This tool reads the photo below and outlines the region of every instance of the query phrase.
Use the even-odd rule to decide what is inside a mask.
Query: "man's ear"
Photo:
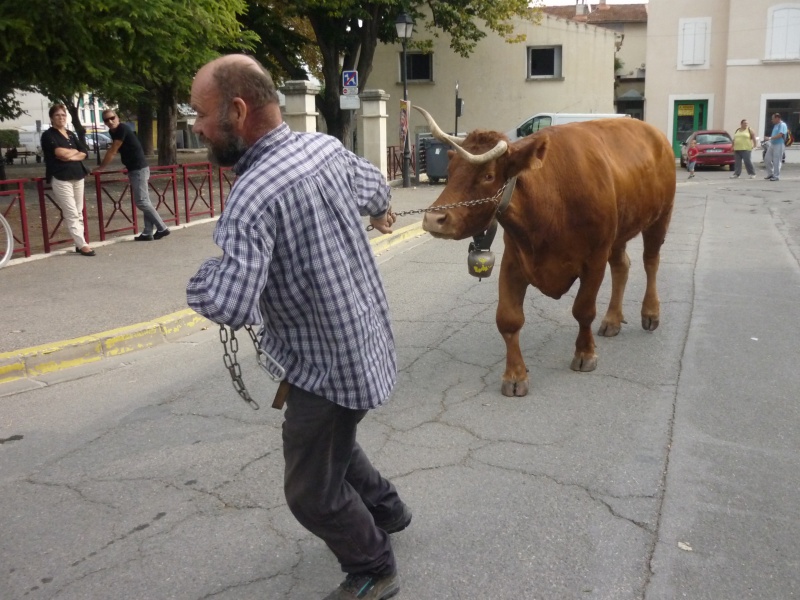
[[[241,131],[244,129],[248,111],[246,103],[242,98],[237,97],[232,100],[230,110],[230,117],[237,131]]]

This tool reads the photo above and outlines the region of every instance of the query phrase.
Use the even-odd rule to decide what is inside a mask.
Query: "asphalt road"
[[[799,372],[795,365],[800,279],[800,172],[787,170],[781,183],[728,179],[728,172],[701,172],[689,183],[681,179],[672,226],[663,250],[660,273],[661,325],[653,334],[639,328],[639,303],[644,291],[639,240],[628,245],[633,264],[624,307],[629,323],[615,339],[598,338],[599,365],[591,374],[569,370],[577,328],[569,310],[574,293],[555,302],[530,289],[521,343],[531,377],[531,394],[524,398],[504,398],[499,391],[505,348],[494,326],[497,277],[479,282],[466,274],[466,243],[418,237],[380,256],[398,344],[400,377],[392,402],[367,416],[359,432],[363,447],[415,511],[411,528],[393,536],[402,582],[401,599],[714,599],[783,599],[799,597],[800,515]],[[325,546],[295,523],[282,498],[281,414],[267,407],[254,413],[235,395],[223,367],[215,331],[208,330],[174,343],[61,373],[39,388],[0,397],[0,597],[41,599],[321,599],[341,580],[338,566]],[[274,389],[245,350],[241,353],[246,383],[267,405]],[[610,291],[606,281],[598,304],[602,314]]]

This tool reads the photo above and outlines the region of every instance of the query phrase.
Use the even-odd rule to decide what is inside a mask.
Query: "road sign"
[[[355,70],[347,70],[342,72],[343,83],[343,87],[347,88],[350,87],[358,87],[358,72]]]
[[[340,95],[340,109],[345,110],[356,110],[361,107],[360,98],[356,95]]]
[[[357,87],[344,87],[342,91],[343,96],[344,95],[351,96],[358,96],[359,92]]]

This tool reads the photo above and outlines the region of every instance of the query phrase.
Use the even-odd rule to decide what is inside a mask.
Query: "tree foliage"
[[[280,66],[283,75],[293,78],[306,78],[309,71],[323,81],[323,89],[317,99],[317,108],[325,119],[329,133],[341,139],[347,138],[352,112],[338,108],[342,70],[359,70],[359,91],[365,89],[372,67],[375,51],[379,43],[396,42],[395,18],[403,11],[414,16],[417,31],[426,30],[435,36],[448,35],[451,50],[463,56],[469,56],[488,29],[502,36],[509,42],[523,41],[513,33],[512,17],[537,19],[540,11],[529,8],[527,0],[438,0],[406,2],[399,0],[374,0],[366,2],[351,0],[249,0],[250,14],[258,9],[264,22],[269,22],[278,39],[294,35],[298,36],[293,44],[279,44],[261,47],[267,56],[266,64]],[[305,47],[298,48],[297,43],[303,43],[303,37],[307,40]],[[296,67],[292,72],[284,65]],[[420,49],[426,46],[417,42]],[[309,43],[314,52],[309,52]],[[300,64],[302,71],[295,69]]]
[[[0,110],[4,106],[1,100],[6,89],[35,89],[53,100],[65,101],[79,135],[84,132],[73,97],[91,90],[110,103],[156,107],[159,121],[158,144],[160,165],[174,163],[176,159],[175,133],[178,101],[187,99],[192,77],[197,69],[224,49],[249,50],[257,39],[254,34],[243,31],[239,19],[246,7],[245,0],[32,0],[26,2],[4,0],[0,12],[0,72]],[[149,120],[153,113],[142,116]]]

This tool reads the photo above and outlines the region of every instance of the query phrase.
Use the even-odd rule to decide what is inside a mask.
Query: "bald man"
[[[396,488],[375,469],[356,440],[357,427],[368,411],[386,403],[396,382],[396,354],[385,291],[361,216],[367,216],[378,231],[389,233],[395,218],[389,210],[390,190],[379,170],[328,135],[292,132],[282,120],[277,93],[269,74],[254,58],[234,54],[216,59],[199,70],[192,86],[191,103],[197,114],[194,130],[208,147],[210,159],[220,165],[232,165],[237,177],[213,235],[223,257],[207,259],[186,287],[189,306],[212,321],[234,327],[263,323],[262,348],[285,368],[289,388],[283,430],[286,501],[298,521],[329,545],[348,577],[325,600],[386,599],[399,593],[399,580],[389,535],[408,527],[412,513],[399,497]]]

